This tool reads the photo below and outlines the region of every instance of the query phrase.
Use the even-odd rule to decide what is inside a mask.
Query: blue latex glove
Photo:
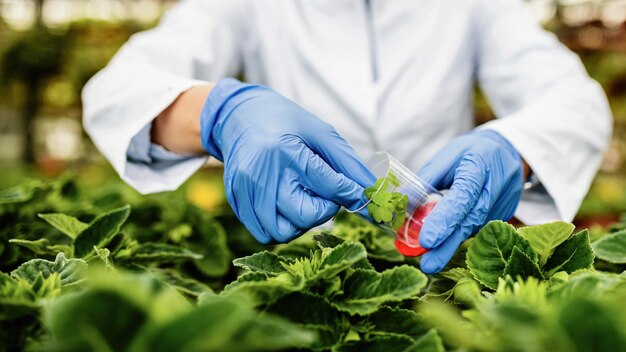
[[[422,256],[420,264],[423,271],[430,274],[438,272],[448,263],[461,243],[477,231],[490,220],[509,220],[514,214],[520,200],[523,184],[523,168],[520,155],[506,139],[493,130],[478,130],[455,138],[427,162],[418,173],[418,176],[438,189],[449,189],[449,191],[426,218],[420,234],[420,245],[430,251]]]
[[[201,136],[204,148],[211,155],[224,162],[224,180],[227,199],[238,218],[259,242],[266,244],[276,241],[285,242],[293,239],[309,229],[330,220],[338,211],[341,205],[353,210],[363,203],[363,187],[373,183],[373,176],[344,139],[329,125],[291,101],[266,87],[241,83],[234,79],[222,79],[211,91],[201,114]]]

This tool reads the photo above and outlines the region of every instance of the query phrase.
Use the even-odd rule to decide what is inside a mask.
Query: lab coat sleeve
[[[135,35],[124,45],[107,66],[90,80],[83,91],[84,119],[85,129],[99,149],[125,181],[142,193],[149,193],[175,189],[206,162],[207,157],[200,155],[176,155],[150,142],[150,130],[153,119],[165,109],[183,92],[192,87],[237,74],[240,70],[242,45],[245,35],[245,11],[243,1],[197,0],[182,0],[167,13],[156,28]]]
[[[535,191],[525,191],[515,216],[521,221],[529,225],[558,220],[572,221],[600,165],[603,153],[607,147],[612,133],[612,116],[604,93],[598,83],[591,79],[577,56],[560,43],[554,35],[543,30],[521,0],[478,0],[473,17],[477,52],[477,75],[480,87],[485,93],[498,119],[481,126],[499,132],[513,144],[544,186]]]

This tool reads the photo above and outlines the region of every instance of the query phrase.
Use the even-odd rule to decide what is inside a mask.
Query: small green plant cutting
[[[406,220],[406,211],[408,204],[408,195],[395,191],[399,185],[397,177],[393,172],[389,172],[387,176],[377,179],[374,185],[365,189],[365,196],[370,201],[367,207],[369,215],[378,223],[389,223],[394,230],[399,230]]]
[[[626,351],[626,224],[618,224],[604,232],[575,231],[573,225],[561,222],[518,228],[499,221],[491,222],[461,247],[447,268],[440,274],[428,277],[419,270],[418,259],[401,256],[396,250],[393,238],[353,215],[343,214],[331,229],[307,234],[288,244],[266,247],[258,246],[227,211],[208,214],[187,203],[180,193],[141,197],[118,185],[89,190],[66,178],[47,182],[29,181],[0,193],[0,351],[261,351],[276,350],[361,351]],[[403,195],[394,195],[393,186],[391,191],[372,202],[379,220],[389,222],[404,209]]]

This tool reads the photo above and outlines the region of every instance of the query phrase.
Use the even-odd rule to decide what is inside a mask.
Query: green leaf
[[[395,246],[395,239],[385,234],[370,224],[363,221],[356,225],[336,224],[332,232],[340,236],[338,237],[361,242],[367,250],[368,258],[376,259],[389,262],[396,262],[400,263],[405,261],[405,257],[398,252]]]
[[[284,272],[287,270],[280,264],[290,262],[290,260],[268,251],[264,251],[245,257],[236,259],[233,261],[233,265],[253,272],[262,272],[268,274],[279,274]]]
[[[0,323],[5,322],[9,322],[13,323],[17,319],[29,315],[36,315],[36,314],[40,308],[38,304],[34,302],[14,299],[12,298],[0,297]],[[2,328],[1,324],[0,328]]]
[[[19,239],[10,239],[9,243],[17,245],[26,248],[34,253],[38,255],[54,255],[60,252],[67,253],[71,253],[71,247],[67,245],[51,245],[47,238],[41,238],[34,241]]]
[[[317,234],[313,235],[313,239],[320,248],[334,248],[344,242],[346,242],[341,237],[336,236],[329,232],[324,232]]]
[[[365,247],[361,244],[357,242],[345,242],[332,249],[327,249],[319,266],[319,270],[315,274],[315,278],[330,278],[345,270],[360,261],[367,258],[367,253]]]
[[[389,179],[386,177],[382,177],[377,179],[373,187],[373,188],[377,190],[378,189],[387,190],[389,183]]]
[[[307,346],[315,341],[315,335],[284,319],[268,314],[261,315],[249,307],[246,303],[236,299],[215,296],[205,300],[201,306],[153,331],[141,350],[158,352],[181,351],[250,351],[283,349]]]
[[[110,260],[111,256],[111,251],[107,248],[100,248],[95,251],[96,254],[95,257],[91,258],[88,263],[88,265],[101,265],[106,268],[111,270],[114,269],[114,268]]]
[[[305,279],[308,282],[323,279],[333,279],[339,273],[351,267],[370,268],[371,266],[366,258],[367,254],[363,245],[357,242],[345,242],[333,248],[326,248],[312,252],[311,258],[298,258],[290,262],[284,262],[281,264],[291,275]]]
[[[367,317],[364,326],[366,328],[359,331],[369,333],[386,333],[401,334],[413,339],[417,339],[423,335],[429,330],[429,326],[423,318],[414,311],[405,309],[384,306]]]
[[[193,235],[193,229],[191,225],[186,223],[182,223],[184,224],[180,224],[168,231],[167,236],[172,242],[177,244],[181,243],[181,241],[190,237]]]
[[[4,286],[5,285],[14,284],[15,282],[10,276],[0,271],[0,288]]]
[[[558,221],[550,223],[534,226],[525,227],[518,229],[518,233],[527,240],[538,255],[539,259],[539,265],[541,268],[552,254],[555,248],[569,238],[575,228],[574,224]]]
[[[50,350],[83,351],[91,350],[112,351],[119,351],[128,350],[134,339],[149,320],[149,313],[135,301],[112,290],[92,290],[78,294],[67,294],[51,304],[46,311],[45,320],[51,336],[48,346]]]
[[[422,298],[425,300],[429,300],[432,298],[436,298],[446,300],[446,301],[451,298],[453,294],[453,290],[456,285],[456,282],[446,279],[438,275],[434,275],[429,278],[429,282],[427,286],[426,292]]]
[[[468,269],[462,268],[454,268],[447,271],[443,272],[440,273],[440,275],[446,278],[456,282],[464,278],[473,278],[473,277],[471,273]]]
[[[174,289],[157,278],[153,273],[145,272],[138,274],[126,273],[99,268],[89,271],[89,280],[85,280],[82,291],[75,290],[69,294],[65,294],[58,300],[51,302],[46,313],[50,313],[57,308],[73,312],[68,314],[59,311],[58,314],[50,314],[59,319],[58,324],[49,322],[48,317],[44,320],[70,334],[74,330],[77,339],[84,339],[91,340],[95,331],[104,338],[101,342],[108,341],[114,343],[136,334],[130,333],[141,327],[141,321],[136,321],[126,312],[141,311],[154,325],[169,321],[192,308],[188,300]],[[74,336],[63,336],[63,339],[72,340]],[[73,350],[72,347],[60,350]],[[123,330],[128,328],[128,334]]]
[[[544,278],[540,268],[539,268],[538,264],[532,261],[529,256],[522,252],[518,247],[514,247],[511,256],[508,261],[504,270],[504,276],[509,275],[513,278],[520,277],[525,280],[529,277],[534,277],[543,280]]]
[[[137,246],[128,257],[118,258],[128,262],[138,262],[142,263],[147,262],[157,263],[174,262],[184,260],[188,260],[201,259],[203,256],[199,254],[182,247],[161,243],[144,243]]]
[[[390,171],[389,171],[386,177],[386,183],[387,181],[390,185],[394,186],[394,188],[399,186],[399,182],[397,177],[394,172]]]
[[[430,331],[417,340],[413,348],[414,351],[427,352],[444,352],[445,350],[442,339],[441,338],[435,329],[431,329]]]
[[[408,337],[403,335],[387,334],[376,334],[378,335],[368,336],[364,339],[359,341],[348,341],[339,346],[335,350],[339,352],[377,352],[381,351],[400,352],[418,351],[413,348],[415,341]]]
[[[477,280],[484,285],[492,289],[496,289],[498,284],[498,278],[502,277],[506,266],[513,251],[514,247],[517,247],[533,261],[537,262],[537,255],[531,247],[530,243],[519,235],[513,226],[501,221],[492,221],[485,226],[475,237],[469,247],[467,252],[466,261],[468,268]]]
[[[104,246],[112,239],[114,235],[118,233],[121,227],[127,219],[130,213],[130,206],[127,205],[111,211],[99,216],[90,223],[87,228],[86,228],[76,236],[74,243],[74,253],[76,257],[83,257],[94,251],[94,247],[100,248]]]
[[[380,351],[399,352],[411,352],[415,351],[424,352],[444,352],[443,342],[435,330],[431,330],[417,340],[411,339],[403,335],[387,334],[377,334],[366,337],[363,341],[349,342],[345,343],[337,348],[337,351],[346,352],[376,352]]]
[[[275,246],[273,252],[283,257],[291,260],[304,257],[309,256],[311,252],[316,250],[318,248],[313,241],[305,241],[306,238],[303,236],[288,243],[282,244]]]
[[[620,275],[610,274],[593,271],[586,271],[582,270],[570,276],[568,281],[562,284],[555,290],[551,293],[551,297],[560,301],[577,297],[594,298],[598,298],[605,297],[607,294],[616,292],[616,288],[622,285],[626,284],[626,277]]]
[[[464,277],[457,281],[455,285],[452,290],[452,294],[454,298],[454,300],[458,303],[464,304],[470,307],[475,307],[478,303],[483,298],[482,294],[481,285],[472,277]]]
[[[59,213],[51,213],[47,214],[38,214],[38,217],[44,220],[57,229],[72,239],[75,239],[78,235],[80,233],[86,229],[89,225],[84,223],[80,221],[76,218],[65,214]]]
[[[191,278],[183,276],[178,272],[174,270],[163,269],[153,268],[155,269],[150,269],[157,277],[182,293],[194,297],[198,297],[206,294],[210,295],[214,294],[212,289],[201,282]]]
[[[626,351],[626,340],[620,327],[622,323],[615,311],[615,308],[604,306],[587,298],[580,297],[567,302],[561,309],[557,320],[577,351]]]
[[[397,204],[397,210],[402,212],[404,213],[408,205],[408,195],[402,195]]]
[[[428,288],[427,296],[444,298],[446,300],[453,298],[455,302],[466,305],[473,308],[482,298],[482,286],[474,277],[469,270],[457,267],[439,274],[443,279],[436,276],[432,277],[431,281]]]
[[[598,258],[613,264],[626,264],[626,230],[622,230],[612,234],[608,234],[592,244],[592,248],[595,255]]]
[[[320,279],[327,279],[335,277],[339,273],[358,264],[359,266],[363,265],[362,261],[366,260],[367,253],[363,245],[357,242],[345,242],[333,248],[326,248],[313,252],[311,258],[301,258],[288,262],[284,262],[281,264],[291,275],[303,278],[309,281],[314,281]]]
[[[103,247],[98,249],[107,248],[110,252],[111,256],[119,257],[123,257],[130,254],[135,248],[139,243],[126,234],[119,232]]]
[[[378,209],[375,215],[375,220],[376,218],[380,219],[379,222],[390,222],[393,218],[393,211],[387,209],[383,206]]]
[[[382,222],[382,220],[378,212],[380,208],[381,207],[373,203],[369,203],[367,206],[367,208],[368,212],[376,222]]]
[[[80,282],[83,278],[87,265],[82,259],[66,259],[63,253],[58,253],[54,262],[42,259],[33,259],[19,266],[18,268],[11,272],[11,276],[17,279],[23,279],[27,280],[31,283],[34,283],[38,274],[42,274],[44,279],[47,278],[54,273],[58,273],[60,277],[62,285],[74,284]]]
[[[5,273],[0,272],[0,328],[4,328],[3,322],[8,322],[13,327],[15,323],[14,320],[27,315],[35,315],[40,307],[36,301],[36,296],[32,289],[32,285],[25,280],[15,280]],[[0,329],[0,337],[4,337],[2,335]],[[7,346],[3,344],[2,346]]]
[[[388,203],[391,199],[392,195],[389,193],[385,192],[381,190],[375,194],[373,196],[371,200],[376,204],[381,206]]]
[[[269,277],[265,274],[260,272],[248,272],[226,286],[220,296],[239,297],[248,301],[251,306],[271,304],[280,298],[290,293],[297,291],[302,290],[304,286],[304,279],[301,277],[295,277],[287,273],[281,274],[275,277]]]
[[[61,291],[61,284],[59,275],[55,272],[45,280],[40,272],[32,283],[25,279],[13,279],[4,273],[0,273],[1,277],[10,279],[0,285],[0,321],[13,319],[24,314],[29,314],[31,307],[40,307],[40,299],[51,298],[57,297]]]
[[[561,271],[552,275],[549,279],[549,284],[550,290],[555,290],[560,287],[564,284],[568,282],[569,278],[569,274],[567,272]]]
[[[32,282],[30,282],[31,286],[30,288],[34,295],[35,299],[44,298],[54,298],[60,295],[62,286],[61,277],[58,272],[51,273],[48,277],[44,277],[44,273],[40,272],[36,274],[36,276]],[[28,282],[28,279],[18,278],[18,286],[22,282]],[[73,284],[71,281],[69,284]]]
[[[558,246],[543,268],[544,272],[548,277],[559,271],[565,271],[568,273],[572,273],[577,270],[591,268],[594,260],[594,256],[589,239],[589,234],[587,230],[583,230]]]
[[[396,214],[392,221],[392,227],[394,230],[398,230],[404,223],[406,219],[406,214],[405,212],[401,212]]]
[[[388,190],[388,184],[390,183],[394,186],[394,190],[398,185],[397,177],[391,173],[385,178],[379,178],[374,187],[370,189],[366,189],[365,194],[367,198],[371,200],[367,207],[370,216],[378,223],[384,223],[393,222],[391,227],[398,228],[403,224],[406,217],[406,208],[408,204],[408,196],[401,193]],[[380,189],[377,188],[378,184],[382,186]]]
[[[37,192],[45,188],[46,186],[44,183],[38,180],[30,180],[11,188],[4,190],[0,193],[0,204],[6,204],[21,203],[26,202],[30,200],[35,196]]]
[[[212,278],[219,278],[227,274],[231,267],[232,260],[233,255],[228,246],[226,232],[223,226],[215,219],[206,215],[204,211],[193,207],[197,217],[194,221],[194,229],[195,235],[183,244],[190,250],[203,255],[202,259],[193,260],[195,265],[203,274]]]
[[[318,342],[311,346],[312,349],[327,349],[332,347],[338,343],[344,331],[348,326],[343,324],[341,319],[341,315],[325,298],[302,292],[295,292],[281,298],[269,307],[267,311],[287,319],[312,332],[319,336]]]
[[[424,274],[415,268],[407,265],[403,265],[389,269],[381,273],[369,270],[356,270],[345,278],[343,285],[343,294],[340,295],[332,302],[335,307],[342,311],[346,311],[351,315],[365,315],[373,313],[384,303],[401,301],[412,297],[418,294],[426,285],[428,280]]]

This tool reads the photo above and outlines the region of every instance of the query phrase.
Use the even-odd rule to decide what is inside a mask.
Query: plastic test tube
[[[381,186],[369,198],[373,198],[376,193],[380,192],[383,185],[387,184],[387,189],[381,191],[397,192],[408,196],[408,205],[406,209],[406,220],[397,230],[392,227],[391,222],[378,223],[367,213],[367,206],[373,201],[369,200],[362,206],[350,212],[357,213],[371,222],[385,233],[395,238],[398,251],[405,256],[419,256],[428,251],[419,245],[419,236],[423,223],[424,218],[429,214],[443,195],[433,187],[419,178],[411,171],[386,152],[377,152],[364,162],[373,173],[376,178],[388,178],[391,174],[395,175],[397,181],[396,185],[389,182],[382,182]]]

